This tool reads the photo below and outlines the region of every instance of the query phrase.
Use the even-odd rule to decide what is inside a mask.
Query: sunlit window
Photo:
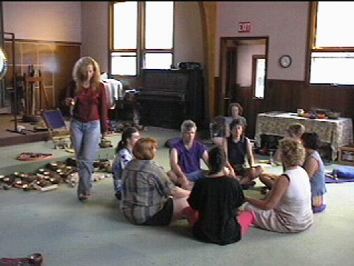
[[[126,2],[115,2],[112,6],[112,35],[111,56],[111,73],[114,75],[121,75],[134,76],[138,74],[142,68],[169,69],[173,62],[173,44],[174,22],[174,3],[171,1],[128,1]],[[144,22],[142,18],[145,18]]]
[[[253,95],[257,98],[264,98],[265,77],[266,63],[266,59],[264,58],[258,58],[256,61],[256,66],[255,85],[255,95]]]
[[[310,83],[315,84],[327,84],[350,85],[354,84],[354,75],[351,73],[354,66],[354,35],[351,34],[354,23],[354,2],[320,2],[313,3],[312,24],[314,28],[313,32],[310,68]]]
[[[138,11],[137,6],[137,2],[120,2],[115,4],[114,5],[114,15],[113,19],[114,27],[113,26],[114,31],[113,36],[114,36],[113,49],[137,49],[137,13]]]
[[[145,43],[146,49],[173,49],[173,2],[146,2],[146,32]]]
[[[111,63],[112,61],[111,72],[112,74],[125,75],[136,75],[136,53],[132,53],[126,52],[127,53],[121,52],[113,52],[111,55]]]
[[[170,53],[146,53],[145,56],[145,64],[144,68],[149,69],[168,69],[171,67],[172,59],[172,54]]]

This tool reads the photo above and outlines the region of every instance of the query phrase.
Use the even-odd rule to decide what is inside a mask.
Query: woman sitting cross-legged
[[[186,202],[190,192],[174,185],[166,174],[163,168],[154,161],[156,155],[158,144],[156,140],[152,138],[141,138],[134,144],[133,151],[134,159],[130,161],[124,169],[122,175],[122,196],[120,208],[123,214],[131,223],[139,225],[169,225],[173,219],[182,219],[182,210],[190,205]]]
[[[275,181],[265,199],[262,200],[246,197],[245,198],[247,202],[244,207],[245,210],[253,212],[255,219],[254,223],[257,227],[272,231],[281,232],[298,232],[303,231],[310,227],[313,223],[313,213],[311,207],[311,191],[309,179],[307,172],[301,167],[304,161],[305,155],[305,150],[302,144],[297,140],[289,138],[285,138],[280,141],[280,154],[281,160],[285,168],[285,172]]]
[[[251,212],[243,212],[237,219],[238,209],[244,202],[244,196],[243,191],[237,179],[228,176],[228,169],[225,165],[226,159],[224,150],[220,147],[216,146],[209,150],[209,165],[210,169],[207,177],[197,180],[188,199],[190,207],[183,211],[190,218],[189,221],[193,228],[193,235],[198,239],[202,241],[215,243],[221,245],[225,245],[239,241],[243,235],[247,232],[253,219]]]
[[[244,135],[244,131],[245,127],[243,123],[240,119],[236,119],[231,122],[230,126],[231,134],[227,139],[226,147],[227,157],[227,161],[226,166],[230,168],[234,173],[230,173],[238,178],[243,188],[247,188],[255,183],[254,179],[258,177],[263,171],[262,167],[258,166],[254,167],[254,158],[251,143],[249,139]],[[246,166],[246,157],[248,162],[248,169]]]

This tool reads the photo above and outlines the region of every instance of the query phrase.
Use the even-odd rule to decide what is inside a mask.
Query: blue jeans
[[[205,177],[205,172],[202,170],[198,170],[190,173],[187,173],[186,176],[187,177],[189,181],[194,182],[195,182],[200,179]]]
[[[79,178],[79,182],[77,191],[78,195],[82,194],[89,195],[92,185],[93,162],[97,157],[99,149],[99,145],[101,133],[100,126],[100,121],[98,120],[84,123],[77,120],[72,120],[70,129],[73,147],[75,151],[78,170]]]

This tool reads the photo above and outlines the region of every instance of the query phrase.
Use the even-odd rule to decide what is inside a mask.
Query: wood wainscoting
[[[43,80],[43,86],[48,99],[49,100],[41,103],[45,109],[49,109],[58,107],[60,102],[64,97],[67,84],[72,80],[72,69],[75,63],[80,57],[80,49],[81,43],[49,41],[29,40],[15,39],[15,74],[19,81],[25,72],[28,76],[28,69],[29,65],[33,65],[35,70],[40,69]],[[13,61],[12,41],[9,39],[5,39],[5,50],[8,57],[8,62],[9,66],[8,73],[6,77],[6,88],[13,88],[13,76],[12,71],[14,59]]]
[[[247,119],[248,123],[247,132],[247,137],[254,138],[257,114],[263,112],[274,111],[295,112],[299,108],[306,110],[313,108],[330,109],[337,112],[340,112],[342,117],[348,117],[354,119],[354,110],[353,106],[354,98],[354,86],[338,86],[314,85],[310,85],[303,81],[279,80],[269,79],[271,80],[267,80],[264,99],[251,98],[251,87],[238,87],[236,84],[234,95],[231,101],[238,102],[244,107],[244,115]],[[219,85],[219,77],[215,77],[215,85]],[[218,102],[218,99],[214,99],[214,102]],[[217,91],[221,88],[217,87]]]

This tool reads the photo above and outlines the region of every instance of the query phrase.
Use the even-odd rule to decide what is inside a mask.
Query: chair
[[[54,148],[57,149],[67,149],[71,148],[71,145],[70,132],[66,124],[63,116],[60,110],[56,109],[57,110],[46,110],[42,112],[42,116],[45,123],[48,129],[49,135],[52,140],[54,144]]]

